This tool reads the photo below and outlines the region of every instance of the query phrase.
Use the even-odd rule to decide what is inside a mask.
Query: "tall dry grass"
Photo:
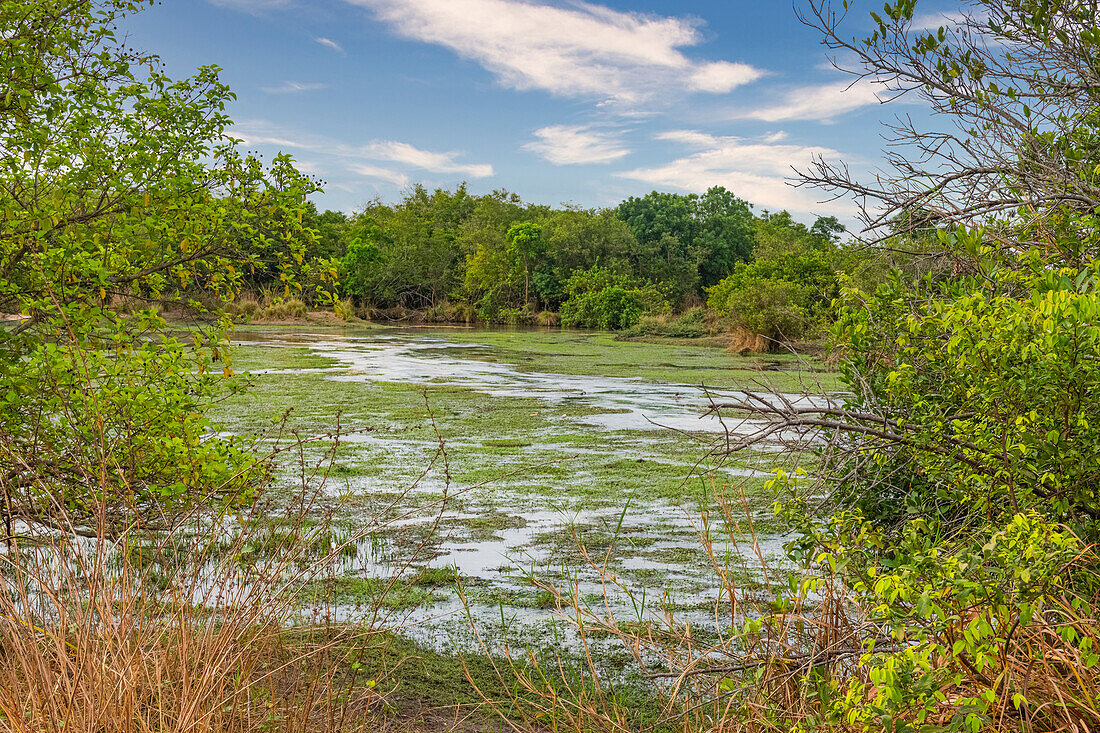
[[[143,533],[137,526],[118,537],[82,537],[63,529],[44,531],[26,525],[0,557],[0,574],[6,587],[0,595],[0,730],[60,733],[175,731],[345,730],[347,710],[370,707],[371,688],[338,690],[332,683],[343,658],[370,643],[380,630],[375,625],[343,626],[323,602],[302,616],[301,590],[316,579],[331,574],[350,545],[333,541],[324,523],[307,523],[308,511],[278,520],[255,511],[245,516],[199,517],[168,532]]]
[[[127,733],[375,730],[381,723],[388,680],[368,678],[357,660],[383,646],[405,618],[387,609],[386,596],[415,562],[423,561],[429,538],[380,578],[379,592],[353,606],[325,590],[347,573],[380,571],[370,559],[375,536],[410,516],[385,510],[386,519],[365,520],[358,531],[345,531],[334,519],[342,501],[328,477],[340,434],[321,436],[323,456],[309,451],[311,440],[294,437],[255,459],[297,477],[289,488],[258,487],[255,502],[229,511],[216,501],[198,502],[195,509],[148,529],[142,525],[147,509],[135,513],[120,532],[119,504],[103,505],[98,531],[90,531],[86,508],[77,521],[56,501],[47,522],[9,521],[10,533],[0,547],[0,730],[24,733]]]

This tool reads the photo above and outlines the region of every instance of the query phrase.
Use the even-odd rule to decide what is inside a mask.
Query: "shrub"
[[[255,299],[251,297],[243,297],[225,304],[225,310],[236,319],[245,321],[250,320],[258,314],[261,310],[260,303]]]
[[[561,318],[558,313],[550,311],[542,311],[535,316],[535,325],[542,327],[556,327],[561,325]]]
[[[592,268],[575,272],[567,281],[566,288],[569,297],[562,305],[560,312],[562,324],[566,326],[618,330],[635,326],[644,313],[668,310],[668,304],[658,287],[650,283],[644,283],[597,266]]]
[[[261,317],[266,320],[296,320],[304,318],[308,313],[308,309],[302,301],[297,299],[289,299],[273,303],[265,308],[261,313]]]
[[[350,298],[334,299],[333,306],[335,315],[342,321],[349,321],[355,318],[355,316],[352,302]]]
[[[726,303],[725,313],[741,326],[774,341],[782,342],[801,338],[814,329],[818,322],[812,304],[813,295],[806,286],[783,281],[764,280],[751,283],[730,293]]]
[[[707,322],[707,313],[705,308],[699,307],[694,307],[677,316],[667,314],[645,315],[635,325],[625,331],[624,336],[628,337],[651,336],[657,336],[675,338],[699,338],[707,335],[712,332]]]
[[[528,308],[505,308],[500,310],[498,316],[499,322],[509,325],[534,325],[536,316],[533,311]]]
[[[475,323],[478,319],[477,308],[467,303],[453,303],[445,301],[431,306],[423,314],[424,321],[431,323],[464,323],[468,324]]]
[[[569,326],[617,330],[630,327],[638,322],[645,310],[645,304],[639,292],[615,286],[569,299],[562,305],[561,316],[563,324]]]
[[[770,259],[738,264],[731,275],[707,290],[709,307],[719,315],[731,318],[735,324],[776,341],[787,341],[818,333],[832,315],[832,301],[839,295],[839,281],[826,253],[818,251],[783,253]]]

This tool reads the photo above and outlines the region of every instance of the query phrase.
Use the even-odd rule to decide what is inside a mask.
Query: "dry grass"
[[[405,618],[386,609],[386,597],[415,562],[423,562],[427,539],[381,582],[381,591],[350,609],[334,597],[316,593],[328,581],[369,562],[370,535],[407,516],[369,522],[361,532],[342,532],[332,519],[340,504],[325,488],[338,435],[324,436],[326,457],[307,461],[305,447],[314,439],[285,440],[256,461],[293,460],[299,483],[236,510],[216,510],[217,502],[199,502],[196,509],[146,531],[137,511],[121,533],[116,505],[91,533],[84,514],[78,524],[56,503],[48,523],[15,521],[0,556],[0,730],[22,733],[123,733],[377,730],[395,724],[386,714],[385,698],[393,680],[369,677],[356,661],[384,645]]]
[[[370,643],[379,630],[370,624],[350,629],[337,624],[330,613],[307,625],[300,619],[296,588],[333,568],[345,544],[317,551],[323,528],[310,529],[301,520],[275,533],[264,528],[260,516],[204,518],[170,532],[145,535],[135,529],[117,538],[83,538],[68,532],[27,530],[0,559],[7,592],[0,596],[0,729],[15,731],[55,732],[114,731],[126,732],[167,731],[346,730],[341,712],[370,700],[371,688],[348,689],[340,696],[330,683],[343,655]]]

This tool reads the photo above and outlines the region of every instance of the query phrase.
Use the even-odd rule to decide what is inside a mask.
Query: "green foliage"
[[[569,208],[547,212],[540,219],[546,244],[545,258],[534,268],[533,281],[540,298],[550,306],[556,308],[567,298],[566,282],[574,271],[588,269],[598,264],[615,270],[626,270],[628,266],[628,254],[638,246],[629,228],[610,211],[597,211]]]
[[[627,337],[656,336],[675,338],[697,338],[705,336],[712,332],[707,322],[707,310],[702,307],[694,307],[677,316],[663,313],[643,316],[638,323],[625,331],[623,335]]]
[[[644,313],[667,308],[667,304],[658,288],[650,284],[643,284],[598,266],[574,273],[566,283],[568,297],[561,309],[562,325],[586,328],[598,328],[616,330],[628,328],[636,324]]]
[[[0,25],[6,30],[0,53],[0,191],[0,312],[23,314],[23,320],[0,332],[0,478],[7,500],[5,511],[27,520],[48,522],[62,508],[87,521],[91,505],[140,510],[150,523],[166,522],[174,509],[213,497],[242,498],[263,474],[248,455],[210,432],[201,415],[215,388],[209,375],[225,356],[218,326],[197,334],[187,347],[165,335],[165,323],[149,311],[125,319],[116,311],[119,302],[175,300],[201,311],[203,302],[232,300],[253,271],[273,264],[284,298],[302,291],[297,276],[312,234],[301,226],[304,198],[316,188],[281,155],[266,170],[257,159],[241,155],[228,135],[225,108],[232,95],[213,67],[201,67],[193,78],[175,81],[160,71],[156,58],[126,49],[113,34],[117,22],[145,2],[60,3],[13,0],[0,5]]]
[[[732,274],[713,287],[707,289],[709,307],[717,313],[729,317],[738,325],[777,342],[801,338],[819,331],[830,318],[832,301],[839,293],[838,276],[826,251],[808,249],[800,252],[786,251],[774,252],[770,259],[758,259],[750,263],[739,263]]]
[[[342,290],[350,295],[368,299],[378,285],[382,258],[382,252],[378,242],[384,241],[384,235],[378,226],[368,221],[362,221],[357,224],[353,239],[348,244],[344,254],[340,261],[340,285]]]
[[[334,303],[330,279],[337,273],[340,293],[372,308],[413,308],[436,319],[447,310],[441,305],[463,303],[476,309],[478,320],[489,323],[527,323],[541,310],[554,311],[570,298],[567,283],[575,273],[598,267],[628,275],[635,282],[652,282],[673,302],[693,301],[697,285],[714,285],[752,257],[753,247],[776,237],[775,232],[791,232],[796,244],[816,247],[831,246],[839,227],[835,219],[821,219],[810,229],[793,221],[787,212],[755,219],[748,204],[719,186],[701,196],[653,193],[643,198],[627,200],[614,210],[560,209],[524,204],[518,196],[501,190],[476,197],[460,186],[455,192],[414,187],[395,207],[375,202],[354,217],[306,208],[305,260],[299,266],[299,297],[310,303]],[[267,289],[276,279],[261,262],[248,284]],[[584,316],[585,323],[599,322]]]
[[[1054,520],[1072,523],[1091,537],[1091,525],[1100,515],[1092,477],[1098,469],[1097,410],[1093,396],[1100,388],[1100,337],[1097,263],[1078,268],[1051,269],[1034,250],[1021,257],[1003,257],[996,248],[981,243],[980,235],[960,231],[957,236],[977,255],[980,274],[941,282],[925,280],[920,292],[909,293],[900,277],[881,287],[873,296],[848,290],[837,332],[847,351],[842,365],[849,379],[861,385],[860,402],[882,406],[903,421],[908,445],[902,449],[914,472],[926,477],[913,503],[941,502],[982,517],[1033,509]]]
[[[1029,684],[1028,675],[1016,674],[1016,664],[1033,665],[1026,657],[1045,648],[1055,654],[1079,658],[1089,670],[1100,661],[1089,633],[1078,633],[1079,614],[1061,599],[1076,592],[1069,569],[1077,566],[1084,546],[1078,537],[1034,512],[1018,513],[986,527],[954,552],[945,552],[943,544],[952,531],[936,519],[914,518],[897,533],[889,536],[857,512],[836,513],[824,526],[812,529],[799,508],[787,507],[787,517],[805,528],[803,536],[790,547],[793,554],[822,566],[827,575],[845,577],[851,600],[866,609],[867,621],[883,631],[877,638],[866,640],[860,661],[865,673],[836,690],[827,714],[837,723],[905,730],[933,729],[970,731],[982,729],[1009,705],[1019,711],[1034,696],[1046,694],[1041,685]],[[821,578],[810,578],[797,590],[801,595],[821,589]],[[1053,622],[1050,636],[1036,635],[1030,627],[1042,620]]]
[[[632,197],[622,202],[616,210],[618,216],[629,226],[637,241],[637,249],[631,253],[632,268],[640,278],[665,283],[674,299],[680,300],[699,286],[708,286],[716,283],[729,273],[737,262],[748,260],[752,254],[754,222],[749,205],[721,187],[712,187],[703,196],[653,192],[641,198]]]
[[[915,144],[919,159],[897,159],[897,173],[863,187],[837,167],[813,173],[829,189],[875,199],[874,215],[897,270],[882,283],[848,281],[838,297],[834,345],[850,395],[828,406],[791,408],[786,420],[824,428],[831,514],[812,517],[797,502],[781,509],[797,531],[788,553],[816,572],[791,594],[804,599],[827,587],[839,588],[867,631],[860,634],[859,661],[846,681],[831,681],[824,718],[829,726],[898,731],[1058,730],[1090,726],[1096,715],[1098,571],[1100,443],[1100,249],[1095,55],[1099,45],[1094,2],[977,2],[961,22],[931,31],[912,27],[918,1],[885,4],[870,38],[850,44],[839,36],[828,2],[808,5],[831,45],[851,51],[869,77],[899,76],[899,88],[917,94],[954,125],[950,136],[913,129],[899,134],[897,150]],[[763,251],[758,238],[757,259],[779,260]]]

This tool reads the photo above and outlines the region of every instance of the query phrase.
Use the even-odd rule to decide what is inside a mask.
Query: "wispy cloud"
[[[823,122],[830,122],[840,115],[889,100],[891,95],[883,85],[867,79],[860,79],[855,81],[846,80],[815,86],[800,87],[787,92],[780,103],[737,114],[734,118],[746,118],[772,122],[799,120],[813,120]]]
[[[279,86],[275,87],[260,87],[263,92],[274,94],[292,94],[318,90],[327,88],[329,85],[322,83],[308,83],[288,80]]]
[[[397,186],[403,188],[409,185],[410,180],[408,176],[397,171],[381,167],[363,164],[355,164],[348,167],[350,171],[359,175],[369,178],[383,181]]]
[[[494,172],[491,164],[464,163],[457,160],[463,154],[457,151],[439,152],[425,150],[404,142],[389,140],[375,140],[359,146],[317,135],[296,135],[282,132],[270,123],[255,121],[235,125],[231,131],[232,136],[242,139],[249,145],[270,145],[281,149],[302,150],[318,155],[333,157],[346,168],[365,176],[363,170],[372,170],[374,177],[381,177],[380,171],[388,170],[368,165],[363,165],[361,161],[386,161],[436,173],[457,174],[472,178],[482,178],[492,176]]]
[[[587,126],[575,125],[555,125],[539,128],[533,132],[537,139],[522,146],[526,150],[536,153],[551,163],[557,165],[564,165],[606,163],[622,158],[631,152],[611,133],[594,130]]]
[[[680,50],[702,42],[698,20],[630,13],[580,1],[564,6],[520,0],[345,0],[374,11],[377,17],[404,37],[443,46],[491,71],[503,85],[520,90],[541,89],[560,96],[613,101],[627,105],[636,105],[673,91],[724,93],[760,78],[765,72],[743,63],[693,60]]]
[[[488,164],[473,164],[459,163],[454,160],[462,153],[456,152],[433,152],[417,148],[407,143],[387,140],[385,141],[375,141],[355,149],[355,154],[368,159],[389,161],[439,173],[455,173],[477,178],[487,177],[493,175],[493,167]]]
[[[345,53],[343,47],[336,41],[326,37],[317,37],[313,40],[319,44],[332,50],[342,55]]]
[[[956,11],[941,11],[939,12],[928,12],[915,15],[909,24],[910,30],[919,31],[924,31],[935,30],[941,27],[950,28],[958,25],[967,18],[964,13]]]
[[[851,208],[842,202],[819,203],[810,191],[790,186],[788,180],[792,173],[791,167],[810,163],[815,156],[837,159],[840,155],[837,151],[823,147],[779,143],[775,132],[759,142],[735,137],[719,137],[692,130],[675,130],[656,135],[657,139],[679,143],[695,149],[693,153],[656,167],[640,168],[615,174],[620,177],[644,182],[656,186],[668,186],[698,193],[716,185],[721,185],[756,205],[773,210],[785,209],[800,213],[833,214],[850,215]]]

